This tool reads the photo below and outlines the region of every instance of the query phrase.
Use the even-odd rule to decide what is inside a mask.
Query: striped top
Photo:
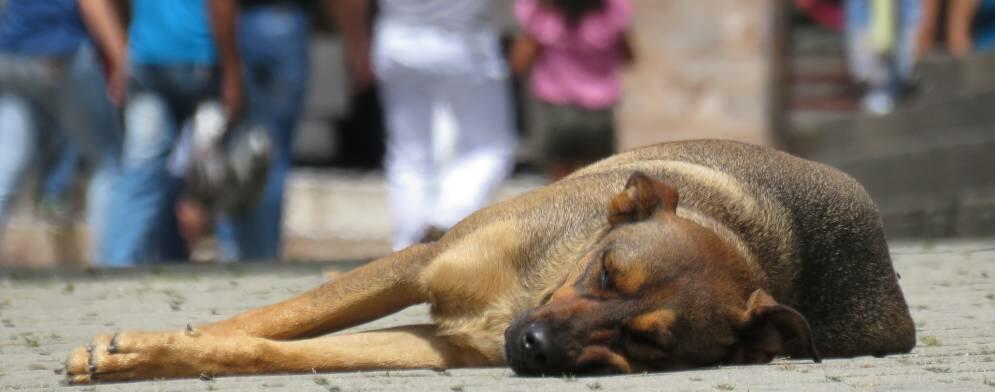
[[[379,0],[381,17],[387,20],[416,25],[430,25],[446,29],[465,30],[477,29],[490,25],[489,10],[489,0]]]

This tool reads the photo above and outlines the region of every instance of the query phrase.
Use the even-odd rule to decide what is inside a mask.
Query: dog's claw
[[[117,353],[118,349],[117,344],[117,340],[120,334],[120,332],[116,332],[112,337],[107,349],[107,352],[112,354]]]
[[[91,347],[87,349],[89,354],[87,357],[87,368],[88,372],[91,376],[96,373],[96,367],[93,361],[94,357],[92,353],[92,344]]]
[[[189,337],[196,337],[199,335],[199,331],[196,330],[189,324],[188,323],[184,331],[184,334]]]

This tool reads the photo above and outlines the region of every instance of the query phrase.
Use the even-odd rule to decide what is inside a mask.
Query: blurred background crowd
[[[343,249],[370,238],[321,241],[321,228],[336,220],[348,231],[359,232],[382,219],[388,228],[369,236],[378,244],[359,256],[370,257],[433,239],[474,211],[495,199],[555,180],[619,150],[667,140],[719,137],[765,144],[838,165],[860,179],[868,161],[902,166],[891,139],[907,141],[916,137],[879,131],[852,134],[864,128],[914,130],[908,118],[935,118],[943,109],[930,96],[956,97],[969,90],[968,102],[980,102],[988,93],[973,79],[936,83],[986,60],[983,53],[995,47],[995,0],[763,0],[749,1],[607,0],[0,0],[0,265],[48,265],[76,261],[105,267],[191,260],[228,262],[351,257],[358,253]],[[904,207],[919,190],[899,190],[894,215],[918,217],[892,225],[915,234],[930,213]],[[980,225],[946,213],[945,235],[960,234],[963,226]],[[971,127],[990,129],[990,119],[972,117]],[[935,132],[920,144],[939,149]],[[332,192],[319,190],[329,183],[346,184]],[[991,215],[990,197],[977,204]],[[291,243],[288,232],[312,240]],[[867,147],[868,153],[845,149],[851,144]],[[989,139],[973,139],[973,146],[988,146]],[[337,193],[359,195],[344,202]],[[361,191],[370,183],[380,193]],[[937,185],[923,173],[927,187]]]

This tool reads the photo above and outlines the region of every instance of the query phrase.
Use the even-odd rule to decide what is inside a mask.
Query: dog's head
[[[799,312],[778,303],[766,292],[741,255],[707,228],[675,215],[679,197],[676,188],[636,172],[629,179],[624,190],[613,198],[609,206],[610,230],[581,261],[585,266],[572,274],[536,308],[518,317],[506,331],[506,357],[511,367],[519,374],[525,375],[668,370],[722,364],[769,362],[774,356],[784,353],[789,340],[818,360],[807,321]]]

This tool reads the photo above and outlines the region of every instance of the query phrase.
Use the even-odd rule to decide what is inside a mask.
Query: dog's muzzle
[[[551,375],[565,372],[565,364],[569,361],[563,351],[554,346],[552,332],[548,324],[539,321],[529,323],[525,322],[513,324],[506,332],[505,353],[509,365],[517,374],[525,376],[537,376],[545,374]]]

